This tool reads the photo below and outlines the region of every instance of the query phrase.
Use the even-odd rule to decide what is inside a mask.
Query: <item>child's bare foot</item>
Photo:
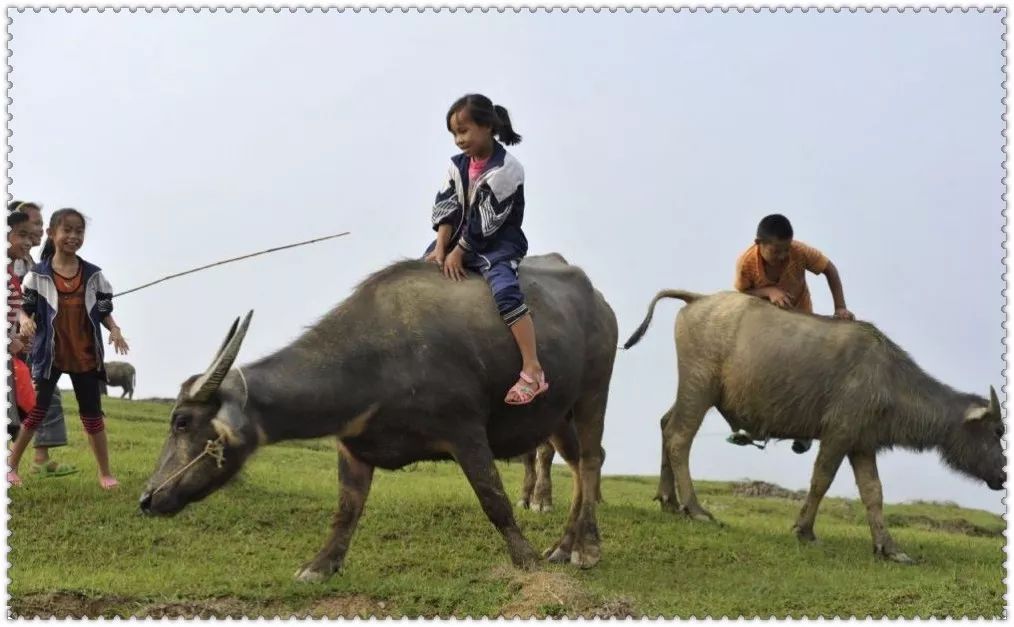
[[[7,474],[7,481],[11,487],[22,487],[22,481],[16,472],[8,471]]]
[[[111,490],[117,488],[119,485],[119,483],[115,477],[109,475],[107,476],[100,476],[100,486],[105,490]]]

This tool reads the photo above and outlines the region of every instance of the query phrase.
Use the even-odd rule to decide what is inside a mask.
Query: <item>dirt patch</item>
[[[624,597],[604,601],[584,590],[579,581],[569,574],[546,570],[523,572],[501,566],[494,571],[495,578],[508,580],[508,589],[511,593],[512,599],[500,609],[500,614],[504,619],[561,617],[578,618],[610,618],[641,617],[640,613],[635,610],[631,599]]]
[[[732,492],[735,496],[754,497],[760,497],[783,498],[793,500],[801,500],[805,499],[806,491],[791,491],[771,483],[759,481],[734,482]]]
[[[923,515],[889,514],[885,516],[885,521],[888,526],[907,527],[921,527],[936,531],[942,531],[948,533],[962,534],[975,537],[1003,537],[1003,528],[990,528],[975,524],[963,518],[947,519],[938,519]]]
[[[313,606],[308,609],[294,613],[295,618],[347,618],[360,617],[364,618],[375,617],[379,618],[391,616],[392,612],[389,604],[383,601],[377,601],[364,595],[348,595],[321,599],[315,602]]]
[[[112,596],[92,597],[80,593],[68,592],[45,593],[10,599],[10,615],[17,618],[98,618],[128,617],[175,618],[207,618],[246,617],[255,618],[261,616],[273,617],[279,614],[286,616],[292,613],[275,606],[231,598],[223,598],[189,601],[179,601],[155,603]]]

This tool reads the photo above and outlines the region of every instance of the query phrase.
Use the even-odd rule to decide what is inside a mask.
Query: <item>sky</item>
[[[90,218],[82,257],[101,265],[117,292],[219,259],[343,231],[351,236],[233,264],[159,284],[116,301],[115,315],[133,349],[127,359],[137,367],[137,397],[174,396],[185,377],[203,371],[233,319],[251,308],[257,311],[239,361],[251,361],[286,345],[350,292],[361,279],[391,262],[420,255],[431,238],[430,207],[455,148],[443,122],[448,105],[465,92],[482,92],[507,108],[524,142],[511,148],[526,170],[526,230],[533,254],[557,251],[585,270],[616,311],[622,341],[639,325],[651,296],[664,287],[710,292],[731,289],[736,256],[751,244],[758,219],[776,211],[791,218],[798,239],[819,248],[838,266],[850,310],[881,328],[934,377],[960,390],[986,395],[990,384],[1001,390],[1003,375],[1002,32],[1001,13],[618,13],[436,13],[49,13],[12,13],[11,194],[42,203],[46,212],[73,205]],[[660,303],[652,329],[635,349],[617,355],[605,430],[606,474],[657,474],[659,463],[659,418],[673,401],[677,384],[672,326],[678,303]],[[793,489],[807,488],[816,448],[796,456],[785,441],[761,450],[727,445],[728,426],[712,411],[692,449],[691,470],[696,479],[762,479]],[[890,452],[879,457],[886,501],[929,499],[1003,512],[1002,495],[946,469],[935,453]],[[825,278],[807,278],[818,314],[834,309]],[[856,496],[851,470],[844,464],[829,494]]]

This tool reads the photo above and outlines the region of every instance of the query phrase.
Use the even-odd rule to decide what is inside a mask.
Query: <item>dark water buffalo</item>
[[[998,398],[991,386],[989,399],[956,391],[930,377],[899,347],[870,323],[841,321],[783,310],[752,296],[728,292],[706,296],[676,290],[660,292],[651,303],[647,317],[624,347],[633,346],[648,329],[656,302],[662,298],[678,298],[690,304],[678,313],[675,328],[679,386],[675,403],[663,420],[663,461],[658,497],[665,509],[675,510],[678,502],[686,514],[710,520],[711,516],[697,501],[689,471],[690,446],[709,408],[716,407],[734,430],[742,428],[755,437],[820,439],[820,445],[808,495],[794,528],[798,537],[807,542],[815,539],[813,528],[818,506],[843,460],[848,457],[865,507],[876,554],[903,563],[912,562],[897,546],[884,525],[882,490],[876,463],[877,452],[897,446],[917,451],[936,449],[950,468],[983,481],[993,490],[1003,489],[1006,478],[1002,437],[1004,429]]]
[[[518,566],[530,566],[540,558],[517,526],[493,459],[520,456],[550,438],[575,472],[575,496],[562,538],[545,553],[551,559],[590,568],[601,559],[596,513],[603,424],[617,341],[616,316],[584,272],[555,255],[524,261],[519,276],[537,325],[540,358],[550,378],[551,389],[529,406],[510,407],[503,402],[504,393],[516,379],[522,363],[514,339],[497,314],[487,283],[475,275],[460,283],[444,280],[437,266],[414,261],[396,263],[365,280],[351,296],[290,345],[254,363],[232,368],[252,316],[236,321],[205,373],[185,381],[171,415],[171,431],[139,505],[145,513],[172,514],[212,493],[234,476],[259,446],[286,440],[336,436],[339,446],[339,503],[331,534],[322,550],[296,573],[299,580],[324,580],[340,569],[370,489],[374,468],[395,469],[420,460],[453,459],[460,465],[487,516],[504,537],[511,560]]]
[[[107,379],[107,383],[100,384],[100,390],[101,394],[108,394],[107,386],[120,387],[124,388],[120,398],[128,397],[132,400],[134,390],[136,383],[136,372],[134,366],[125,362],[110,361],[105,363]]]

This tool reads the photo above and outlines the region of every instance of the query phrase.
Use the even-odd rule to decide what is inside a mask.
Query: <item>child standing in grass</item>
[[[59,389],[55,389],[45,418],[37,430],[34,439],[34,453],[31,474],[43,477],[59,477],[77,473],[78,469],[73,465],[50,459],[50,449],[64,446],[68,443],[65,419],[63,413],[61,393]],[[32,248],[40,246],[45,232],[45,224],[43,220],[41,207],[38,203],[15,200],[8,204],[9,212],[19,212],[27,215],[30,228],[30,243]],[[14,272],[20,282],[36,264],[29,251],[25,256],[14,261]]]
[[[109,342],[118,353],[126,354],[129,348],[112,316],[112,289],[99,268],[76,255],[84,243],[85,217],[75,209],[61,209],[52,214],[40,263],[25,276],[23,331],[36,336],[32,345],[32,371],[37,393],[37,405],[25,420],[10,453],[8,479],[12,485],[21,485],[18,468],[23,454],[44,417],[58,381],[63,373],[70,374],[82,421],[99,468],[99,482],[103,489],[113,489],[119,484],[110,471],[99,384],[104,378],[104,357],[101,328],[105,326],[110,332]]]

